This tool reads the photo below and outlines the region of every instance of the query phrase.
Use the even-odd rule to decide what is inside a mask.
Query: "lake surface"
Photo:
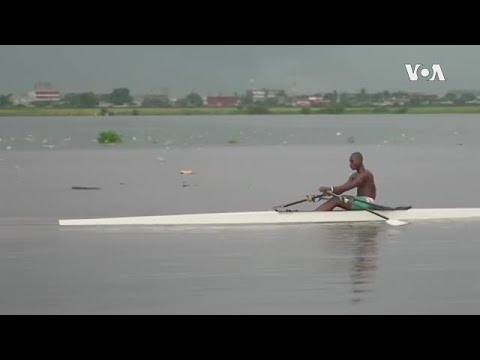
[[[480,314],[480,220],[414,222],[398,229],[382,223],[360,224],[163,228],[159,227],[61,228],[56,224],[60,218],[104,217],[263,210],[301,199],[308,194],[316,194],[319,186],[339,185],[349,178],[348,156],[354,151],[361,151],[378,184],[378,202],[388,205],[411,205],[415,207],[480,207],[480,197],[477,193],[480,117],[476,115],[398,115],[346,116],[116,117],[0,118],[0,287],[0,314],[421,314]],[[105,129],[122,133],[123,144],[102,147],[93,140]],[[92,191],[72,190],[72,187],[99,187]],[[296,209],[311,209],[319,204],[302,204]],[[180,174],[181,169],[195,172],[187,177]]]

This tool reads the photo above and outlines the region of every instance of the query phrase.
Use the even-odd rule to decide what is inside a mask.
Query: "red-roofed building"
[[[206,104],[206,106],[215,107],[236,107],[240,105],[241,103],[240,99],[236,97],[217,96],[215,97],[207,97]]]
[[[412,98],[419,98],[421,99],[433,101],[434,100],[438,100],[439,96],[435,94],[416,93],[415,93],[411,93],[410,96]]]
[[[62,95],[59,90],[54,89],[50,83],[38,83],[34,85],[34,90],[29,92],[28,96],[32,102],[43,101],[49,101],[56,102],[62,100]]]

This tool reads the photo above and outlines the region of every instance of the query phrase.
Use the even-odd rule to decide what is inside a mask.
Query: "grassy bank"
[[[386,108],[364,107],[332,108],[311,108],[307,109],[295,108],[272,108],[268,109],[268,114],[279,115],[288,115],[301,114],[305,115],[328,114],[397,114],[401,113],[412,114],[473,114],[480,113],[480,106],[421,106],[406,108],[392,107]],[[251,115],[256,114],[256,110],[251,110],[232,108],[206,108],[112,108],[107,110],[110,116],[142,116],[183,115]],[[49,108],[2,108],[0,111],[0,116],[102,116],[102,110],[97,108],[89,109]]]

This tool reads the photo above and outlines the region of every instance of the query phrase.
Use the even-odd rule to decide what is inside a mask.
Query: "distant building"
[[[413,93],[410,93],[410,98],[414,98],[431,101],[434,101],[439,99],[439,96],[435,94],[414,93]]]
[[[12,103],[17,106],[19,105],[28,106],[30,103],[30,97],[29,99],[28,95],[21,95],[19,96],[14,96],[12,99]]]
[[[237,97],[217,96],[215,97],[211,96],[206,98],[206,103],[205,101],[206,106],[215,107],[236,107],[240,105],[241,103],[240,99]]]
[[[266,100],[267,96],[266,91],[264,90],[253,90],[248,92],[252,94],[251,95],[253,102],[263,102]]]
[[[246,95],[250,95],[254,103],[255,102],[265,102],[268,100],[275,100],[280,104],[286,104],[288,99],[287,100],[286,92],[283,90],[269,89],[261,89],[257,90],[248,90]]]
[[[331,104],[331,100],[323,98],[324,97],[318,96],[310,96],[308,99],[308,100],[312,106],[324,106],[329,105]]]
[[[311,102],[308,100],[298,100],[295,102],[296,106],[304,107],[308,107],[312,106]]]
[[[476,90],[460,89],[455,89],[447,91],[447,93],[454,94],[455,94],[457,98],[460,98],[462,95],[467,94],[472,94],[476,97],[480,97],[480,90]]]
[[[34,85],[34,90],[28,93],[29,102],[43,102],[41,101],[50,102],[58,102],[62,100],[62,95],[60,91],[56,89],[49,83],[40,82]]]
[[[164,107],[168,106],[172,103],[171,102],[167,94],[148,94],[150,95],[145,95],[141,97],[139,97],[139,101],[141,105],[141,106],[148,107]]]

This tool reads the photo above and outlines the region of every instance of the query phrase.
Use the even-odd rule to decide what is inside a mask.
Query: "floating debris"
[[[347,141],[348,143],[353,144],[355,142],[355,138],[352,136],[348,138]]]
[[[191,187],[195,187],[199,186],[196,184],[192,185],[188,184],[185,180],[182,184],[183,189],[184,188]]]
[[[74,186],[73,185],[72,190],[101,190],[101,188],[97,187],[86,187],[78,186]]]
[[[192,175],[193,173],[193,171],[191,170],[181,170],[180,173],[182,175]]]
[[[337,136],[341,136],[343,134],[341,132],[337,132],[336,134]]]

